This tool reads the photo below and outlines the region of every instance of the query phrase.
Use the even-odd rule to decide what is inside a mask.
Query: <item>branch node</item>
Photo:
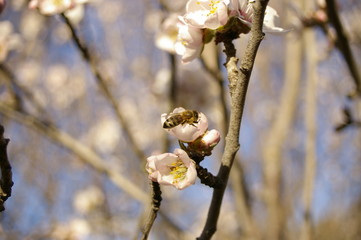
[[[197,174],[202,184],[204,184],[212,188],[219,188],[223,185],[221,180],[217,177],[212,174],[213,173],[208,172],[207,168],[203,168],[203,167],[197,164],[196,167]]]

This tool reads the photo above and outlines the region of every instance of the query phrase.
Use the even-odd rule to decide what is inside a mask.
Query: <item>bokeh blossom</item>
[[[178,34],[178,27],[177,25],[179,21],[178,16],[178,14],[171,14],[170,16],[163,21],[160,27],[160,29],[156,35],[155,44],[159,49],[166,51],[173,54],[175,53],[175,44],[177,40]]]
[[[165,153],[158,155],[153,155],[147,158],[146,170],[149,174],[149,179],[162,185],[169,185],[173,186],[178,189],[181,190],[189,186],[194,184],[197,177],[197,174],[194,161],[188,157],[187,153],[181,149],[175,149],[174,153]]]
[[[87,0],[31,0],[29,3],[29,8],[32,9],[38,9],[41,14],[48,15],[53,15],[65,12],[66,11],[71,9],[80,4],[83,4],[89,1]]]
[[[13,26],[11,22],[9,21],[3,21],[1,22],[0,23],[0,62],[4,61],[8,55],[9,51],[15,49],[20,46],[21,41],[19,35],[14,33],[13,30]]]
[[[202,113],[200,111],[198,122],[193,124],[181,124],[175,127],[165,130],[167,131],[183,142],[191,142],[195,140],[206,132],[208,128],[208,120],[206,116]],[[174,110],[171,114],[178,113],[185,111],[185,109],[181,107],[175,109]],[[161,115],[161,120],[162,124],[163,124],[169,115],[165,113]]]

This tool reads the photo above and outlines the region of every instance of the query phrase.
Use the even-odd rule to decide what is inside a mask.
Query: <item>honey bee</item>
[[[177,113],[172,113],[168,115],[163,125],[163,128],[168,129],[170,129],[182,124],[189,124],[194,126],[195,123],[198,123],[199,118],[199,114],[197,111],[193,110],[187,110]]]

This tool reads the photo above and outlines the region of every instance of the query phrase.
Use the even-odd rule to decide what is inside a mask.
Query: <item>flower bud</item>
[[[219,142],[220,140],[220,132],[214,129],[213,130],[207,131],[203,136],[201,140],[203,144],[204,147],[213,149]]]
[[[190,143],[188,143],[187,150],[191,155],[193,159],[197,158],[202,159],[203,157],[211,155],[212,153],[213,148],[219,143],[220,139],[220,134],[217,130],[213,129],[214,130],[208,131],[201,137],[200,137],[196,140]]]

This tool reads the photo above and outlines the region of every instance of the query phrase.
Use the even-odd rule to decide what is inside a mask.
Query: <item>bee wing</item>
[[[173,116],[179,115],[179,113],[170,113],[166,115],[165,118],[166,119],[167,119]]]

